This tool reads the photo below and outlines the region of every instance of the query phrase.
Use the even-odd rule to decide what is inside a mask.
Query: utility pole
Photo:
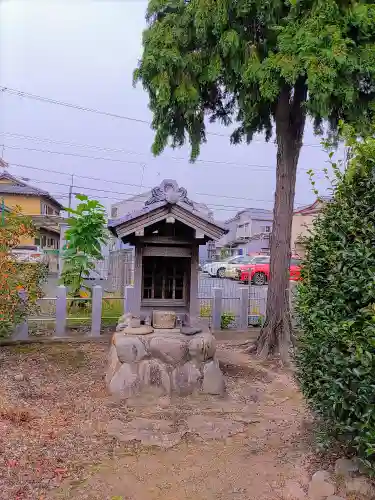
[[[74,182],[74,174],[72,174],[71,177],[71,183],[69,189],[69,197],[68,208],[71,209],[72,201],[72,197]]]

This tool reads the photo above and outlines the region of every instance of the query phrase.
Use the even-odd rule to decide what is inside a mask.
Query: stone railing
[[[253,293],[254,288],[262,289],[264,287],[238,287],[238,295],[235,300],[224,296],[225,290],[221,288],[212,288],[212,296],[202,298],[202,305],[209,301],[207,316],[201,316],[210,318],[209,326],[212,331],[220,331],[222,324],[222,315],[228,311],[228,301],[233,305],[233,313],[236,318],[236,330],[246,330],[250,325],[261,324],[253,321],[265,318],[266,290],[262,291],[262,296],[257,292]],[[46,325],[48,332],[43,336],[56,338],[69,336],[69,332],[72,319],[69,314],[69,304],[73,299],[68,297],[66,288],[62,285],[56,287],[55,297],[46,297],[40,300],[42,311],[45,304],[52,304],[48,313],[43,314],[37,318],[30,318],[18,327],[10,339],[17,340],[25,340],[35,338],[29,334],[30,326],[35,323]],[[85,335],[89,337],[99,337],[103,331],[103,327],[109,324],[103,325],[103,311],[106,303],[114,300],[122,303],[121,310],[113,319],[113,330],[116,325],[118,317],[123,313],[134,313],[135,293],[135,288],[131,286],[126,286],[123,296],[105,296],[102,286],[97,285],[92,288],[92,296],[84,300],[90,303],[88,314],[84,319]],[[293,283],[291,290],[295,288]],[[293,312],[293,302],[291,308]]]

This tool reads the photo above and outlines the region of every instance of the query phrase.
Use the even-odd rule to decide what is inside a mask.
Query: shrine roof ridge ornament
[[[120,217],[108,220],[108,228],[116,237],[120,233],[122,238],[136,232],[136,226],[140,230],[154,222],[159,221],[170,215],[179,220],[184,224],[204,232],[211,239],[219,239],[222,235],[227,233],[229,229],[214,221],[212,217],[199,209],[192,200],[188,198],[186,189],[178,186],[176,180],[164,179],[160,185],[153,188],[148,198],[142,203],[141,208],[129,212]]]
[[[154,204],[154,203],[165,202],[172,204],[176,204],[179,202],[185,203],[194,209],[194,204],[187,196],[187,190],[183,187],[179,187],[176,181],[171,179],[164,179],[159,186],[154,187],[151,191],[151,196],[145,203],[145,207]]]

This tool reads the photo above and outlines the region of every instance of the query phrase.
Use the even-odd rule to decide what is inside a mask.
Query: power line
[[[137,194],[124,192],[120,191],[116,191],[96,188],[83,185],[79,185],[75,184],[74,187],[76,189],[81,189],[98,192],[99,193],[109,193],[127,196],[137,196]],[[53,181],[42,180],[38,179],[28,178],[29,180],[37,182],[44,182],[42,183],[71,188],[72,184]],[[220,204],[212,204],[208,204],[208,206],[225,208],[236,209],[241,210],[249,207],[237,206],[231,206]],[[132,202],[140,203],[144,204],[144,200],[132,200]],[[274,200],[266,200],[252,200],[255,201],[271,202]],[[124,198],[115,198],[125,202]],[[105,198],[104,195],[100,197]],[[113,197],[109,197],[110,199]]]
[[[98,177],[86,176],[64,172],[27,165],[15,163],[9,163],[10,167],[11,166],[28,169],[45,172],[53,173],[68,176],[74,175],[75,178],[78,178],[110,183],[114,184],[127,186],[130,187],[150,189],[155,186],[149,186],[138,184],[132,184],[119,181],[111,181],[107,179],[99,178]],[[235,196],[231,196],[219,194],[207,193],[201,193],[197,192],[196,194],[200,196],[208,196],[218,198],[222,198],[245,201],[250,201],[267,202],[271,203],[273,200],[258,199],[252,198],[244,198]],[[104,192],[108,192],[115,193],[111,190],[101,190]],[[33,179],[40,182],[47,182],[42,180],[38,179]],[[128,193],[123,193],[119,193],[128,195]],[[130,196],[135,196],[135,194],[131,194]]]
[[[42,96],[0,85],[0,91],[23,98],[27,98],[38,101],[74,109],[81,111],[98,114],[104,116],[134,122],[146,124],[152,126],[150,121],[142,119],[105,111],[76,104],[63,101]],[[230,138],[230,135],[213,132],[206,132],[207,135]],[[321,147],[320,145],[312,144],[303,144],[303,146],[310,147]],[[265,142],[261,141],[255,140],[255,142]]]
[[[141,166],[143,170],[147,164],[143,162],[124,160],[114,158],[84,155],[78,153],[74,153],[58,151],[49,150],[37,148],[32,148],[21,146],[16,146],[6,145],[2,144],[0,147],[16,150],[22,150],[45,153],[46,154],[50,154],[83,158],[87,159],[112,162],[128,164],[135,164]],[[246,167],[250,170],[254,172],[260,172],[265,170],[270,171],[274,170],[274,167],[270,165],[252,164],[242,164],[231,162],[222,162],[214,160],[207,160],[208,163],[213,163],[233,166],[242,167]],[[300,167],[297,172],[300,171],[309,171],[310,169]],[[184,158],[175,158],[171,157],[172,159],[184,161]],[[317,173],[321,172],[321,170],[314,171]],[[205,160],[199,160],[205,163]],[[258,168],[252,168],[254,167],[260,167]]]
[[[102,151],[134,155],[139,156],[146,156],[151,153],[145,153],[124,149],[104,147],[96,145],[83,144],[66,141],[61,141],[35,136],[30,136],[22,134],[4,132],[0,132],[1,135],[33,141],[40,142],[44,142],[56,144],[70,147],[94,149]],[[223,161],[206,159],[198,159],[194,162],[230,165],[236,166],[251,167],[274,168],[274,165],[248,164],[249,163]],[[185,158],[181,157],[166,155],[166,158],[177,161],[190,161]],[[12,148],[10,145],[6,147]],[[13,149],[17,148],[14,145]]]

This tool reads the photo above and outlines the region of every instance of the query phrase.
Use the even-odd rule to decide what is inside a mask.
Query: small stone
[[[105,381],[107,385],[109,384],[117,370],[120,368],[121,364],[119,360],[117,355],[117,351],[115,345],[111,345],[108,358],[108,364],[107,371],[105,377]]]
[[[119,420],[114,420],[110,421],[107,427],[108,434],[123,442],[139,441],[146,446],[157,446],[166,449],[170,448],[179,443],[186,431],[174,431],[173,422],[162,420],[154,420],[143,418],[137,418],[130,422],[124,423]]]
[[[142,390],[147,389],[153,389],[157,391],[160,395],[169,395],[171,390],[171,386],[170,379],[169,375],[164,364],[158,360],[154,359],[146,360],[140,362],[138,371]]]
[[[139,380],[136,371],[133,366],[125,363],[120,366],[120,367],[113,377],[108,386],[109,391],[110,393],[119,397],[128,398],[132,396],[138,392],[139,384]]]
[[[346,481],[345,485],[347,493],[360,494],[364,496],[368,496],[370,498],[375,498],[375,489],[369,480],[364,476],[359,477],[350,479]]]
[[[115,346],[117,353],[118,358],[121,363],[131,363],[140,361],[145,358],[148,354],[146,350],[145,346],[141,340],[135,336],[124,336],[126,335],[116,337]]]
[[[132,317],[129,322],[128,325],[130,328],[140,328],[141,324],[140,318],[136,317]]]
[[[195,335],[202,332],[202,330],[201,329],[187,326],[184,326],[180,328],[181,334],[189,336],[194,335]]]
[[[329,472],[324,470],[320,470],[316,472],[315,472],[312,477],[312,481],[326,481],[328,482],[332,480],[331,476]]]
[[[190,432],[197,434],[203,439],[223,439],[239,433],[244,432],[244,425],[241,423],[208,415],[193,415],[187,418],[187,425]]]
[[[144,325],[139,326],[141,327],[134,328],[128,325],[125,329],[121,330],[121,333],[125,335],[147,335],[153,333],[154,329],[152,327]]]
[[[14,380],[18,382],[20,382],[24,380],[25,378],[23,374],[21,372],[20,374],[16,374],[14,377]]]
[[[186,340],[180,335],[176,336],[160,335],[154,335],[150,340],[149,348],[152,356],[162,360],[164,362],[173,365],[177,365],[181,362],[188,357],[188,348]]]
[[[192,362],[188,362],[183,365],[176,368],[172,373],[172,380],[173,388],[177,393],[181,395],[185,395],[193,393],[195,389],[199,388],[201,384],[202,374]]]
[[[299,483],[295,481],[290,480],[286,482],[282,498],[286,500],[304,500],[306,499],[306,495],[304,491],[301,487]]]
[[[116,327],[116,332],[120,332],[124,330],[128,325],[125,323],[119,323]]]
[[[203,377],[202,392],[206,394],[219,395],[223,395],[225,392],[225,382],[224,377],[220,369],[219,364],[217,360],[212,360],[204,365],[203,370]]]
[[[358,472],[359,468],[359,466],[358,461],[344,458],[340,458],[342,459],[338,459],[335,463],[335,473],[338,475],[344,476],[353,475],[353,473]]]
[[[154,312],[153,310],[152,320],[152,324],[154,328],[164,328],[168,329],[170,328],[174,328],[176,323],[176,313],[172,311],[159,311],[155,310]]]
[[[325,500],[327,496],[331,496],[335,494],[335,487],[333,483],[332,485],[332,480],[330,474],[326,471],[317,471],[312,477],[309,487],[309,492],[308,492],[310,500]]]
[[[129,324],[129,323],[133,316],[131,313],[127,313],[119,317],[118,324],[125,324],[127,327]]]
[[[189,343],[189,353],[191,358],[195,359],[200,362],[206,361],[213,358],[216,350],[216,346],[214,337],[209,333],[203,333],[195,336]]]

